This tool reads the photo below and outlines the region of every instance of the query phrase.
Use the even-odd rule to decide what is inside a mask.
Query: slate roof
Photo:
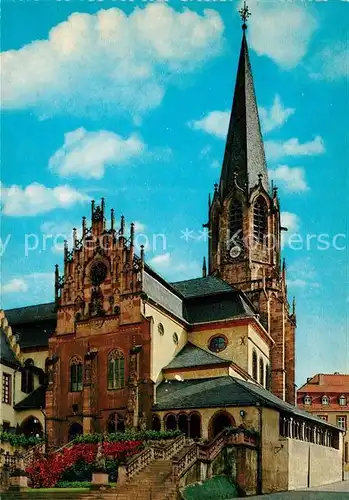
[[[32,392],[25,398],[14,406],[14,409],[18,411],[32,409],[36,409],[45,408],[45,386],[40,386]]]
[[[0,358],[1,362],[5,364],[9,364],[12,366],[19,366],[19,363],[11,347],[5,331],[0,326]]]
[[[171,361],[164,369],[172,369],[187,368],[201,366],[211,365],[216,364],[216,365],[229,363],[229,361],[223,359],[200,348],[188,342],[182,349]]]
[[[188,280],[171,283],[172,287],[174,287],[184,298],[188,298],[199,297],[225,292],[231,292],[235,289],[227,283],[221,279],[215,276],[207,276],[205,277],[197,278]]]
[[[12,309],[6,311],[6,316],[10,325],[11,325],[13,332],[18,335],[18,342],[21,348],[42,347],[48,347],[48,340],[50,336],[56,328],[56,320],[55,303],[48,303],[46,304],[42,304]]]
[[[237,406],[255,406],[257,402],[262,406],[276,409],[281,412],[289,413],[324,424],[323,420],[307,412],[301,410],[281,400],[265,389],[253,383],[242,380],[229,376],[198,379],[190,379],[182,381],[172,380],[162,381],[156,389],[156,403],[153,407],[154,411],[163,410],[206,408]]]
[[[190,299],[185,301],[185,316],[187,320],[191,324],[222,320],[237,317],[256,316],[257,313],[253,311],[252,306],[250,306],[241,293],[236,291],[230,290],[230,293],[226,293],[223,295],[218,295],[215,297],[205,297],[197,299]]]

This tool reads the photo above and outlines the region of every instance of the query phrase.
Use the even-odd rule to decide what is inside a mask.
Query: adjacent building
[[[345,431],[344,438],[344,464],[349,465],[349,437],[348,432],[349,410],[349,374],[341,374],[337,372],[333,374],[323,374],[321,373],[307,379],[307,382],[298,390],[297,397],[297,401],[298,407],[311,413],[328,422],[341,428]]]

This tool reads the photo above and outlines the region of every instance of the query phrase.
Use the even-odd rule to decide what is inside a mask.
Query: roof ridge
[[[51,303],[54,307],[55,303],[54,301],[50,301],[52,302],[48,302],[37,304],[31,304],[31,305],[15,307],[16,308],[5,309],[5,311],[6,313],[14,311],[21,309],[25,309],[37,307],[42,306],[51,305]]]

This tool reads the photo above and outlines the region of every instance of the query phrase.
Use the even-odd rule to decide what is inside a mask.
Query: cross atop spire
[[[251,15],[249,8],[246,2],[246,0],[244,0],[244,4],[242,8],[239,11],[240,16],[243,22],[242,27],[242,29],[245,31],[247,29],[247,25],[246,23],[248,19]]]

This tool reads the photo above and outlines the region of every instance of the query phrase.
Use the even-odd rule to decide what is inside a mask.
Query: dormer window
[[[304,404],[307,405],[311,405],[312,403],[312,398],[309,396],[305,396],[304,399]]]
[[[347,398],[343,395],[342,394],[339,398],[339,405],[342,406],[346,406],[347,404]]]
[[[322,405],[328,405],[329,403],[329,399],[325,394],[322,398]]]

